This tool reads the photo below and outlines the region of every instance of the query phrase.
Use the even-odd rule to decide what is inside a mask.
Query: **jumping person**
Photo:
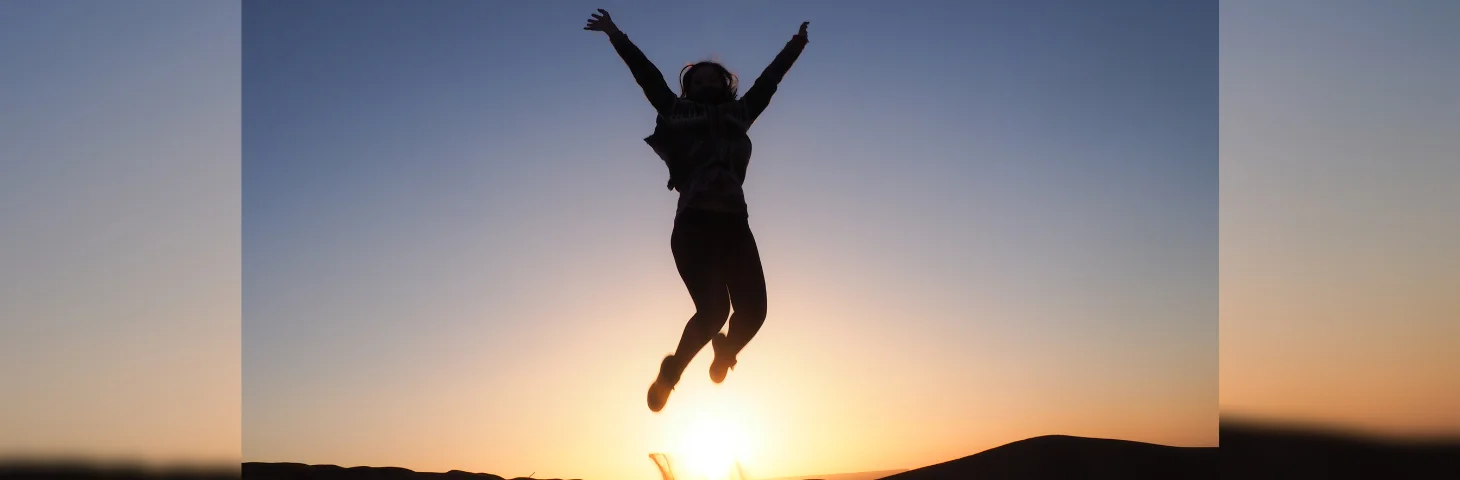
[[[667,187],[680,193],[670,244],[676,267],[697,309],[686,325],[675,352],[665,357],[647,395],[649,410],[660,412],[691,359],[709,342],[715,353],[709,372],[712,382],[721,383],[737,362],[737,356],[762,326],[767,312],[766,285],[758,250],[748,222],[748,211],[742,187],[751,153],[751,142],[746,132],[768,105],[779,84],[806,45],[808,22],[803,22],[798,31],[744,95],[737,99],[738,78],[720,63],[705,61],[686,66],[680,73],[680,95],[676,97],[666,83],[660,70],[620,31],[606,11],[601,9],[588,20],[585,30],[605,32],[657,113],[655,132],[645,140],[671,172]],[[729,319],[728,335],[720,332]]]

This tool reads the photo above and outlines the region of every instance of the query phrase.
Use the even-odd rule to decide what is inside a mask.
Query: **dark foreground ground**
[[[1433,478],[1460,479],[1460,437],[1400,440],[1380,438],[1321,428],[1298,428],[1251,422],[1235,422],[1223,420],[1221,431],[1222,478],[1263,480],[1270,479],[1428,479]]]
[[[821,475],[799,476],[794,476],[782,477],[766,480],[876,480],[900,473],[908,471],[908,469],[898,469],[894,470],[888,470],[864,472]]]
[[[1288,426],[1246,421],[1223,420],[1220,430],[1220,448],[1183,448],[1117,440],[1059,436],[1043,436],[1015,442],[966,457],[890,476],[884,480],[974,479],[980,480],[1007,479],[1039,480],[1048,479],[1234,479],[1255,480],[1278,479],[1460,479],[1460,437],[1422,440],[1386,439],[1321,428]]]
[[[1052,435],[1021,440],[966,457],[890,476],[884,480],[982,479],[1112,479],[1219,479],[1220,456],[1217,447],[1201,448],[1177,447],[1118,440]]]
[[[1363,479],[1460,478],[1460,438],[1423,441],[1395,441],[1326,430],[1223,420],[1221,428],[1221,448],[1183,448],[1117,440],[1051,435],[1018,441],[963,458],[883,477],[888,480],[969,479],[1229,479]],[[458,479],[463,480],[510,480],[496,475],[455,471],[444,473],[415,472],[400,468],[346,467],[281,463],[251,463],[208,470],[153,470],[89,465],[78,462],[49,463],[30,461],[0,461],[0,479],[72,478],[77,479],[193,480],[238,478],[261,479],[374,480]]]

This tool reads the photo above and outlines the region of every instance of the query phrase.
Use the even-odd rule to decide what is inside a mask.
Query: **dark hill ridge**
[[[1460,478],[1460,436],[1440,436],[1429,438],[1390,438],[1330,427],[1289,425],[1224,417],[1219,428],[1222,451],[1222,472],[1224,477],[1258,480],[1300,478],[1361,479]]]
[[[1223,417],[1220,428],[1222,449],[1174,447],[1136,442],[1054,435],[1017,441],[964,458],[881,478],[890,480],[959,479],[1144,479],[1210,479],[1218,477],[1251,480],[1309,478],[1342,479],[1460,478],[1460,438],[1388,439],[1364,434],[1290,425],[1246,422]],[[49,462],[0,458],[0,479],[48,479],[52,478],[145,480],[150,479],[189,480],[238,479],[240,473],[248,479],[422,479],[509,480],[496,475],[455,471],[444,473],[422,473],[400,468],[353,467],[288,463],[243,463],[241,473],[236,464],[229,468],[146,470],[114,465],[108,466],[79,461]],[[517,478],[512,480],[552,480]]]
[[[1129,441],[1056,435],[1048,435],[1014,442],[966,457],[886,477],[885,480],[973,479],[986,480],[1011,479],[1031,480],[1052,479],[1218,479],[1219,460],[1217,447],[1176,447]]]
[[[243,478],[250,479],[309,480],[422,480],[427,479],[438,480],[509,480],[497,475],[482,473],[473,473],[455,470],[444,473],[419,472],[397,467],[353,467],[347,468],[334,465],[308,465],[296,463],[254,463],[242,463]],[[560,480],[558,479],[532,479],[520,477],[511,480]]]
[[[766,480],[875,480],[908,471],[908,469],[896,469],[892,470],[884,470],[864,472],[821,475],[794,476],[782,477]]]

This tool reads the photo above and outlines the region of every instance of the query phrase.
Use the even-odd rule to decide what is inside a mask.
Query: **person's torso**
[[[731,102],[720,105],[706,105],[681,99],[669,116],[661,116],[656,149],[671,170],[672,187],[680,192],[678,211],[693,208],[736,213],[745,213],[747,209],[742,185],[752,151],[752,144],[747,134],[748,124],[738,103]]]

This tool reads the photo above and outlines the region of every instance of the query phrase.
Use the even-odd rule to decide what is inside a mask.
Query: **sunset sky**
[[[1460,433],[1460,295],[1460,135],[1460,28],[1460,3],[1441,1],[1368,2],[1364,1],[1289,0],[1280,2],[1224,2],[1222,14],[1221,327],[1221,399],[1223,411],[1262,418],[1332,424],[1387,435]]]
[[[730,425],[747,472],[758,477],[920,467],[1035,435],[1059,433],[1188,445],[1217,443],[1217,9],[1212,3],[966,2],[361,2],[245,2],[243,28],[243,459],[404,467],[432,471],[458,469],[510,476],[627,479],[655,476],[648,452],[672,451],[717,425]],[[665,168],[641,140],[653,128],[653,112],[605,37],[581,26],[601,6],[669,76],[685,63],[716,55],[749,84],[805,20],[812,41],[751,133],[756,144],[746,188],[769,285],[769,320],[723,386],[707,381],[708,356],[697,357],[661,415],[645,407],[644,391],[693,310],[668,251],[675,196],[664,189]]]
[[[240,97],[240,9],[226,2],[61,0],[53,2],[0,1],[0,250],[0,457],[45,455],[158,462],[237,462],[241,446]]]
[[[1460,432],[1460,221],[1460,92],[1460,3],[1436,1],[1299,0],[1222,2],[956,2],[325,1],[60,0],[0,2],[0,370],[0,457],[56,454],[164,461],[288,461],[608,480],[658,478],[648,452],[736,453],[754,478],[920,467],[1035,435],[1058,433],[1185,445],[1216,445],[1217,412],[1312,421],[1396,434]],[[676,195],[663,189],[668,172],[640,139],[652,131],[653,112],[604,36],[580,29],[594,8],[605,8],[666,75],[707,56],[722,59],[748,85],[805,20],[812,41],[751,133],[756,145],[746,189],[769,283],[770,317],[723,386],[707,381],[708,355],[696,359],[661,415],[648,412],[643,393],[693,310],[667,248]]]

